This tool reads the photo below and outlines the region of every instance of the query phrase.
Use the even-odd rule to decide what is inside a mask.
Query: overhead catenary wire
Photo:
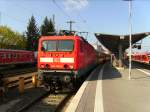
[[[69,14],[68,16],[68,13],[64,11],[64,9],[58,5],[59,4],[55,1],[57,0],[52,0],[52,1],[54,4],[60,11],[64,16],[69,18],[69,20],[73,20]],[[84,23],[87,27],[89,29],[90,29],[90,31],[88,31],[88,35],[89,34],[92,34],[93,36],[94,32],[91,32],[91,31],[91,27],[87,24],[87,20],[86,20],[82,17],[80,13],[78,13],[76,14],[78,18],[83,22],[80,23]],[[87,32],[87,31],[84,31],[79,25],[75,24],[75,27],[78,29],[82,29],[83,31],[81,32]],[[79,0],[79,2],[80,2],[80,1]],[[74,14],[75,14],[75,13],[74,12]]]
[[[3,15],[12,19],[15,20],[15,21],[20,23],[23,24],[26,22],[16,17],[12,16],[9,15],[3,12],[0,13],[3,14]]]
[[[52,1],[55,5],[62,13],[64,16],[65,14],[65,18],[67,15],[68,19],[72,20],[71,19],[70,15],[69,15],[65,12],[63,8],[62,8],[57,4],[56,0],[52,0]]]
[[[68,14],[68,13],[64,11],[64,9],[57,4],[56,0],[52,0],[55,5],[60,11],[64,16],[64,17],[68,17],[68,19],[73,21],[72,17],[69,15]],[[81,29],[81,27],[79,25],[75,24],[75,26],[77,29]],[[72,31],[72,28],[71,29]]]
[[[65,17],[67,16],[71,21],[72,19],[70,15],[67,15],[69,14],[65,12],[64,9],[57,4],[56,0],[52,0],[55,5],[62,13]],[[78,14],[77,17],[79,17],[81,21],[82,19],[85,24],[87,22],[85,21],[87,20],[83,19],[84,18],[80,16],[82,15]],[[77,26],[78,28],[78,25]]]
[[[11,19],[16,21],[17,22],[23,24],[27,22],[23,20],[22,20],[16,16],[9,15],[8,13],[2,12],[1,11],[1,16],[4,15],[2,16],[9,17],[9,20],[11,17]],[[22,6],[18,5],[20,4],[15,4],[15,6],[19,7],[25,10],[26,11],[31,12],[31,10],[27,10],[29,9]]]

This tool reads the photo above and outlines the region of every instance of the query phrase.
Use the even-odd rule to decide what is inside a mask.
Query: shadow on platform
[[[135,79],[133,80],[137,79],[141,79],[150,78],[150,76],[141,76],[139,77],[132,77],[132,79]]]
[[[121,78],[122,77],[121,73],[114,67],[110,65],[112,64],[107,64],[104,69],[103,74],[102,80],[106,80],[118,78]]]
[[[102,79],[103,80],[107,80],[117,78],[121,78],[122,76],[120,72],[109,63],[108,62],[104,68],[102,76],[103,74]],[[97,67],[95,71],[90,74],[91,75],[93,76],[89,79],[87,80],[89,81],[93,81],[98,80],[98,76],[100,71],[102,68],[103,64],[101,65],[99,65],[98,69]]]

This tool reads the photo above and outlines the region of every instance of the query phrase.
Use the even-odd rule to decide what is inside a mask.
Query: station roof
[[[114,53],[118,53],[119,51],[118,49],[120,43],[122,46],[123,50],[126,50],[129,46],[129,39],[130,35],[115,35],[100,33],[95,33],[96,38],[108,49],[112,52]],[[132,44],[134,44],[140,40],[148,36],[149,34],[150,36],[150,32],[143,32],[145,33],[140,33],[132,34]]]

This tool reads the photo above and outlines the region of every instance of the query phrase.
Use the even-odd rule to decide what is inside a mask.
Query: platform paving
[[[120,69],[112,68],[109,63],[107,65],[104,70],[103,77],[103,91],[102,89],[103,94],[104,112],[150,112],[150,77],[145,74],[141,72],[135,68],[132,69],[131,80],[128,79],[128,68],[124,69]]]
[[[95,100],[95,93],[96,89],[97,81],[99,70],[98,68],[92,75],[94,75],[90,78],[91,79],[87,81],[90,82],[86,85],[88,86],[86,87],[82,96],[82,99],[80,101],[76,110],[76,112],[92,112],[90,111],[94,110]]]
[[[92,75],[89,79],[89,80],[84,81],[87,83],[83,90],[83,92],[79,89],[80,90],[79,94],[83,93],[82,94],[80,99],[76,98],[75,96],[75,100],[79,100],[78,105],[74,108],[75,107],[70,107],[72,108],[71,112],[150,112],[150,76],[140,71],[135,67],[133,67],[132,71],[131,80],[128,79],[128,68],[122,69],[118,69],[114,67],[109,63],[106,63],[103,67],[99,67],[99,70],[97,69],[94,74],[90,74]],[[142,69],[145,71],[150,73],[150,70],[148,70]],[[101,74],[102,72],[102,79],[98,78]],[[73,105],[77,104],[73,103]],[[97,85],[100,84],[99,86]],[[69,108],[70,104],[68,107]]]

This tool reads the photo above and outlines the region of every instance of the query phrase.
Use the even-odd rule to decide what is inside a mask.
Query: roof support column
[[[119,67],[123,67],[123,55],[122,44],[120,42],[118,47],[119,51],[119,61],[118,59],[119,63]]]

